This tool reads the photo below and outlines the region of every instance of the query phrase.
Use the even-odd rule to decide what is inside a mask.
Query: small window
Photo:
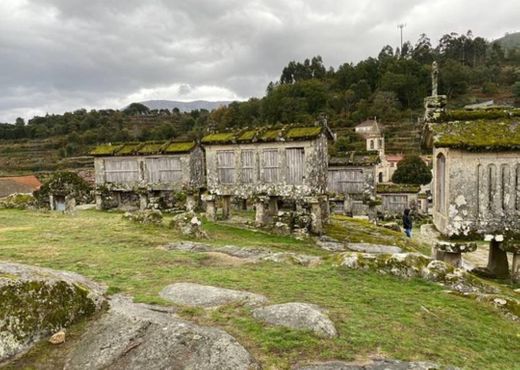
[[[370,140],[370,149],[374,149],[374,140]]]
[[[218,178],[220,183],[225,184],[230,184],[234,183],[235,179],[235,153],[232,151],[218,151],[217,154],[217,164]]]

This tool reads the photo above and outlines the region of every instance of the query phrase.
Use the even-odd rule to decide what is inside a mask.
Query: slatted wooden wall
[[[266,149],[262,151],[263,178],[263,181],[267,183],[277,183],[279,180],[279,169],[280,165],[279,160],[279,154],[278,149]]]
[[[235,153],[232,151],[217,151],[217,164],[218,178],[220,183],[225,184],[231,184],[235,182],[235,170],[236,172],[235,163]]]
[[[297,185],[303,184],[305,167],[305,156],[303,148],[287,148],[286,151],[286,157],[287,169],[286,180],[288,184],[292,184]]]
[[[121,184],[139,182],[139,165],[137,159],[129,158],[115,158],[113,159],[109,159],[105,161],[106,182]]]
[[[328,190],[334,192],[344,194],[355,194],[362,193],[364,189],[364,184],[363,171],[360,169],[329,169],[328,174]]]
[[[253,150],[243,150],[241,153],[241,179],[243,183],[251,183],[255,182],[255,167],[254,154],[255,154]]]
[[[147,171],[148,179],[149,183],[176,183],[182,181],[182,174],[181,161],[179,157],[167,157],[163,158],[159,157],[160,158],[146,158],[145,162]]]
[[[384,195],[382,196],[383,200],[383,208],[388,211],[394,212],[401,213],[405,210],[404,209],[408,207],[408,199],[407,195]]]

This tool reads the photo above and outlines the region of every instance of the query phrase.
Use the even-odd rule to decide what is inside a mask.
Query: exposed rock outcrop
[[[325,250],[335,252],[344,251],[345,247],[344,243],[340,242],[337,240],[332,238],[325,235],[319,237],[318,241],[316,243],[320,248]]]
[[[127,220],[142,224],[153,224],[158,225],[162,224],[163,218],[162,212],[160,210],[152,209],[146,209],[146,210],[131,212],[125,212],[122,217]]]
[[[181,242],[171,243],[165,246],[166,249],[171,250],[185,251],[202,253],[215,252],[226,254],[235,257],[244,259],[250,262],[256,262],[267,261],[279,263],[293,263],[309,267],[318,266],[321,262],[321,258],[318,256],[305,255],[291,252],[276,252],[263,248],[250,248],[234,246],[230,245],[221,247],[213,247],[205,244],[183,241]]]
[[[373,253],[377,254],[384,253],[401,253],[402,249],[396,246],[384,245],[364,243],[347,243],[346,248],[352,251],[367,253]]]
[[[181,319],[173,314],[150,309],[150,306],[132,303],[130,299],[122,296],[114,296],[110,303],[110,309],[100,320],[96,321],[82,337],[80,341],[69,355],[65,369],[70,370],[97,369],[124,369],[129,370],[152,369],[199,369],[246,370],[259,368],[254,359],[234,338],[222,330],[199,326]]]
[[[81,318],[92,314],[99,309],[104,301],[103,295],[106,288],[93,282],[78,274],[19,264],[9,263],[0,263],[0,362],[9,358],[27,349],[36,341],[46,337],[71,324]]]
[[[197,306],[207,308],[213,308],[232,303],[240,303],[249,306],[265,304],[269,301],[265,296],[248,292],[190,283],[175,283],[164,288],[160,293],[161,297],[176,304],[191,306]]]
[[[434,260],[424,255],[417,253],[372,254],[366,253],[345,252],[341,254],[340,261],[340,265],[349,268],[354,269],[373,270],[385,274],[389,274],[404,278],[422,278],[429,281],[440,283],[449,288],[455,291],[465,293],[473,292],[490,293],[496,293],[496,288],[486,284],[472,276],[462,269],[456,268],[442,261]]]
[[[315,305],[306,303],[291,302],[291,303],[280,304],[263,307],[253,310],[253,317],[270,324],[284,326],[292,329],[307,330],[312,331],[315,335],[326,338],[332,338],[337,336],[337,332],[333,323],[328,317],[323,309]]]
[[[293,368],[295,370],[444,370],[455,370],[458,368],[443,366],[429,362],[409,362],[394,360],[376,360],[366,364],[354,363],[350,363],[338,361],[324,362],[318,362],[305,365],[300,365]]]

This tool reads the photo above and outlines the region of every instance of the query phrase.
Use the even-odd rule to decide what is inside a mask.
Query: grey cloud
[[[517,28],[516,15],[520,13],[520,3],[512,0],[494,2],[481,0],[435,1],[393,0],[352,1],[340,0],[255,0],[246,2],[238,0],[123,0],[25,0],[1,0],[0,7],[0,121],[14,121],[14,115],[24,111],[60,112],[81,107],[103,107],[115,101],[130,103],[124,99],[143,89],[156,89],[172,86],[182,86],[163,99],[175,99],[194,91],[209,91],[198,87],[210,86],[219,87],[244,98],[263,95],[269,81],[277,79],[283,67],[291,60],[298,60],[320,54],[327,65],[337,66],[345,62],[356,61],[378,53],[385,44],[397,45],[399,41],[397,23],[406,22],[405,36],[414,42],[423,31],[435,40],[449,31],[464,32],[470,28],[476,34],[494,38]]]

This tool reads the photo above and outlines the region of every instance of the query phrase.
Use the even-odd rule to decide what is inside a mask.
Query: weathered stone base
[[[500,248],[500,242],[494,240],[490,241],[488,262],[487,269],[493,276],[500,278],[510,278],[508,261],[507,257],[507,253]]]

